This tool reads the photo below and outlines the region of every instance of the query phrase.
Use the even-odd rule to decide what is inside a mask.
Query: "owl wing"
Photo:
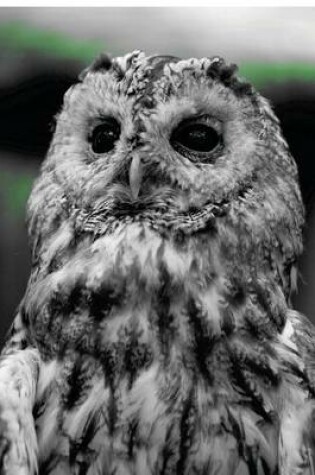
[[[289,329],[286,338],[293,356],[289,366],[288,370],[294,377],[296,382],[295,386],[297,390],[302,389],[307,395],[306,399],[292,410],[292,406],[286,409],[283,419],[286,420],[286,429],[282,431],[282,437],[287,440],[282,446],[286,450],[279,449],[282,454],[282,461],[286,467],[295,468],[292,472],[287,469],[283,473],[299,473],[302,475],[315,475],[315,327],[306,317],[299,313],[291,310],[288,316],[288,325]]]
[[[311,397],[315,397],[315,327],[308,318],[298,312],[290,311],[289,318],[290,324],[291,322],[293,332],[291,338],[292,341],[296,346],[303,363],[303,372],[301,377],[309,392]]]
[[[36,394],[36,388],[40,362],[40,358],[38,350],[27,345],[26,332],[21,321],[21,317],[19,313],[14,321],[10,331],[10,336],[0,356],[0,473],[4,475],[32,475],[37,473],[37,441],[34,421],[32,412]]]

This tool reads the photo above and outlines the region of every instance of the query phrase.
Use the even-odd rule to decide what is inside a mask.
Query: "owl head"
[[[229,273],[240,274],[243,280],[261,272],[274,274],[288,295],[294,283],[292,270],[297,256],[301,251],[301,227],[303,223],[303,209],[297,178],[297,170],[281,132],[279,123],[268,102],[247,82],[237,76],[237,68],[218,57],[184,60],[169,56],[147,56],[142,52],[136,51],[121,57],[113,58],[103,55],[81,74],[78,82],[66,92],[62,109],[57,117],[54,137],[29,201],[28,218],[34,263],[38,262],[44,248],[64,222],[72,222],[71,236],[78,242],[84,236],[96,238],[114,233],[118,228],[139,225],[182,249],[193,244],[196,253],[205,248],[215,249],[221,266]]]

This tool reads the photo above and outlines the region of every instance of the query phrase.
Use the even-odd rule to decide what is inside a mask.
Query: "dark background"
[[[78,74],[99,51],[106,51],[116,55],[135,49],[142,49],[149,53],[164,53],[182,57],[222,55],[229,61],[240,63],[240,69],[273,104],[282,125],[284,134],[298,165],[302,191],[307,213],[305,232],[305,251],[299,263],[300,273],[299,291],[294,300],[294,306],[315,322],[315,208],[314,204],[315,178],[315,47],[315,8],[274,8],[236,9],[214,8],[205,9],[165,8],[14,8],[0,8],[0,27],[0,309],[0,346],[25,289],[29,273],[29,255],[24,218],[26,201],[32,184],[50,141],[52,119],[61,106],[63,94],[76,79]]]

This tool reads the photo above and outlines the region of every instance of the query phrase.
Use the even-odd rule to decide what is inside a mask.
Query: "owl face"
[[[135,52],[113,60],[103,56],[82,74],[79,82],[66,93],[63,108],[57,119],[56,131],[40,177],[30,202],[29,211],[31,236],[36,236],[36,242],[52,230],[64,215],[75,215],[83,231],[106,234],[122,223],[141,222],[160,233],[175,238],[179,235],[196,236],[211,229],[223,243],[230,243],[234,254],[240,252],[239,245],[250,253],[273,246],[292,263],[300,250],[303,213],[296,175],[296,168],[281,133],[278,122],[269,105],[250,85],[237,77],[234,66],[228,65],[220,58],[180,60],[172,57],[156,56],[146,57],[142,52]]]
[[[165,212],[165,204],[169,211],[194,214],[192,210],[200,211],[209,203],[219,203],[232,200],[249,189],[259,169],[272,168],[261,161],[264,154],[256,153],[263,144],[265,119],[259,109],[258,99],[246,84],[235,83],[235,91],[218,78],[217,70],[224,67],[226,76],[233,75],[234,70],[222,64],[219,59],[182,61],[161,57],[146,58],[143,54],[133,54],[128,57],[115,59],[105,72],[101,63],[93,67],[86,73],[82,83],[75,86],[66,94],[64,108],[60,115],[53,144],[53,165],[63,185],[79,207],[96,210],[107,202],[114,201],[116,206],[130,204],[130,214],[140,205],[145,210],[160,209]],[[237,80],[226,77],[226,84]]]

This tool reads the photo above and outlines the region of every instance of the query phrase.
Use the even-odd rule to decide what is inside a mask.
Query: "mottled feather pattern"
[[[295,287],[295,266],[302,249],[303,207],[298,184],[296,167],[269,103],[220,58],[183,60],[134,52],[119,58],[101,57],[81,74],[79,82],[66,93],[62,110],[58,115],[55,134],[28,204],[28,218],[33,264],[29,283],[0,361],[0,461],[3,474],[172,475],[192,474],[227,475],[314,475],[314,327],[291,308],[290,297]],[[223,138],[212,153],[182,152],[171,145],[172,131],[188,120],[204,121]],[[97,154],[91,146],[94,131],[107,117],[116,118],[121,132],[113,150]]]

